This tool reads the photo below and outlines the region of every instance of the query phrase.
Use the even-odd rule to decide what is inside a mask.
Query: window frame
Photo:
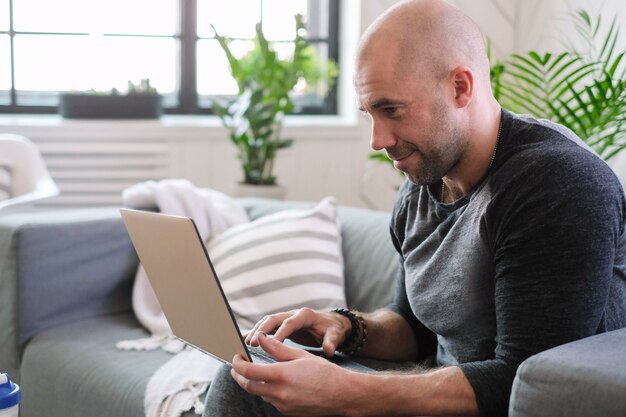
[[[178,105],[174,107],[164,107],[163,113],[167,115],[199,115],[212,114],[212,108],[200,107],[199,96],[196,87],[197,76],[196,72],[197,54],[197,43],[200,38],[196,33],[197,23],[197,0],[178,0],[180,32],[172,37],[179,42],[178,66],[179,70],[179,88],[177,94]],[[9,93],[10,104],[0,104],[0,113],[27,114],[54,114],[58,112],[58,106],[38,105],[17,105],[17,92],[15,88],[14,45],[15,35],[21,33],[14,30],[13,15],[13,0],[9,0],[9,31],[0,30],[0,35],[9,36],[10,60],[10,75],[11,83]],[[310,43],[326,43],[328,50],[328,57],[333,60],[339,65],[339,0],[328,0],[328,38],[306,38]],[[337,83],[335,83],[324,100],[324,106],[302,107],[297,114],[306,115],[337,115]],[[111,34],[106,36],[145,36],[137,35]],[[61,92],[42,92],[42,94],[58,94]],[[41,31],[36,34],[47,34]],[[53,34],[62,34],[60,31]]]

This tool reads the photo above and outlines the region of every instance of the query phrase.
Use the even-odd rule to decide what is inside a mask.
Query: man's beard
[[[401,141],[402,145],[393,149],[389,149],[388,153],[392,155],[406,155],[412,151],[417,153],[420,158],[419,165],[409,172],[404,172],[410,181],[418,185],[432,185],[439,181],[453,169],[455,168],[462,158],[466,151],[468,140],[457,128],[449,123],[449,119],[445,118],[445,111],[438,106],[434,124],[437,125],[431,128],[428,136],[430,140],[428,145],[419,147],[412,142]]]

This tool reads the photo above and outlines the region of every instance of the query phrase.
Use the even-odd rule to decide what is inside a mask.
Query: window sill
[[[0,114],[0,128],[2,132],[39,136],[54,136],[67,135],[73,137],[130,137],[157,136],[173,138],[182,137],[186,139],[200,138],[205,141],[207,137],[224,138],[226,130],[221,124],[220,120],[216,116],[176,115],[165,115],[158,119],[67,119],[55,114],[46,115],[28,114]],[[356,139],[360,137],[361,130],[356,117],[351,118],[340,116],[291,116],[286,119],[282,134],[285,137],[293,137],[299,139],[326,139],[341,137],[345,139]]]
[[[67,119],[55,114],[0,114],[0,126],[67,126],[83,124],[88,125],[97,125],[104,124],[109,125],[116,124],[128,126],[131,125],[150,125],[159,124],[166,127],[170,126],[193,127],[221,127],[221,122],[217,117],[208,115],[164,115],[158,119]],[[356,126],[356,119],[342,116],[319,115],[312,115],[310,116],[290,116],[285,119],[285,127],[351,126]]]

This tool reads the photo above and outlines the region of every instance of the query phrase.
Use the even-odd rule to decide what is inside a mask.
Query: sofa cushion
[[[344,286],[341,236],[335,200],[327,197],[313,208],[296,208],[277,212],[257,218],[251,222],[235,226],[209,241],[207,247],[224,292],[228,298],[233,312],[242,329],[250,329],[265,315],[301,307],[320,309],[346,306]]]
[[[344,262],[345,289],[348,306],[363,311],[371,311],[387,305],[392,301],[395,288],[395,281],[396,275],[399,271],[399,257],[392,244],[389,232],[390,213],[358,208],[339,206],[339,214],[342,236],[342,249]],[[315,203],[305,202],[284,201],[256,198],[245,198],[241,200],[251,219],[257,218],[281,210],[297,207],[311,207]]]
[[[346,294],[349,307],[369,312],[392,303],[395,288],[395,279],[399,272],[400,258],[391,241],[389,229],[390,213],[373,211],[364,209],[345,207],[340,207],[339,211],[342,228],[344,262],[345,266]]]
[[[17,251],[20,280],[20,341],[23,343],[40,331],[58,323],[110,313],[129,311],[130,307],[129,291],[137,264],[137,259],[125,230],[117,217],[107,221],[108,214],[96,210],[75,212],[75,216],[82,216],[82,222],[74,216],[71,228],[62,222],[51,221],[55,216],[46,216],[46,224],[37,224],[34,216],[31,224],[21,228]],[[64,298],[49,298],[50,293],[71,294],[72,308],[68,308],[68,300]]]
[[[519,367],[512,389],[509,417],[546,417],[557,416],[580,417],[588,416],[623,417],[626,411],[626,328],[624,328],[563,345],[532,356]]]
[[[119,340],[134,339],[148,336],[132,314],[118,314],[80,321],[48,329],[37,334],[25,348],[20,382],[23,392],[20,413],[20,417],[82,417],[96,415],[104,415],[120,417],[145,417],[143,399],[148,381],[152,374],[172,356],[162,350],[146,351],[120,351],[114,346]],[[196,416],[188,411],[183,417]]]

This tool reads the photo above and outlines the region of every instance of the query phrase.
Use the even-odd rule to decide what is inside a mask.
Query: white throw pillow
[[[286,210],[259,218],[254,221],[232,227],[208,242],[207,249],[236,319],[242,329],[249,329],[265,315],[301,307],[320,309],[346,306],[340,228],[335,200],[331,197],[326,197],[315,208]]]
[[[11,198],[11,191],[12,171],[11,166],[8,162],[0,161],[0,202]]]

